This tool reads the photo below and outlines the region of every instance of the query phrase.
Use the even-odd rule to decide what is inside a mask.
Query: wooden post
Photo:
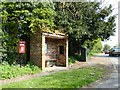
[[[68,67],[68,38],[66,38],[66,67]]]
[[[22,59],[22,53],[20,53],[20,67],[21,69]]]
[[[42,35],[42,70],[46,69],[45,68],[45,37],[46,36]]]

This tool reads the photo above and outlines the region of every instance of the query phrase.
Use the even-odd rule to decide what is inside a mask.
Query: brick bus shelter
[[[58,32],[58,30],[54,30],[54,32],[52,32],[48,30],[37,30],[34,34],[30,34],[30,61],[34,63],[36,65],[40,67],[41,67],[42,71],[43,69],[44,71],[45,67],[51,67],[55,65],[56,66],[62,66],[67,67],[68,65],[68,35],[66,35],[63,33]]]

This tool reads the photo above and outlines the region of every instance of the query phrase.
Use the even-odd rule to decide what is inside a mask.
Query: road
[[[120,64],[120,60],[119,62],[120,58],[120,57],[109,57],[109,55],[101,54],[97,56],[99,56],[100,57],[109,59],[110,61],[114,66],[114,70],[111,74],[108,80],[105,81],[97,85],[96,88],[120,88],[120,80],[119,82],[120,78],[120,73],[118,73],[118,70],[120,70],[120,67],[118,67]],[[119,77],[118,78],[118,76],[119,76]]]

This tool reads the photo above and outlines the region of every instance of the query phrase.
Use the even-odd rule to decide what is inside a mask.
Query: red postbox
[[[20,41],[19,44],[19,53],[25,53],[25,41]]]

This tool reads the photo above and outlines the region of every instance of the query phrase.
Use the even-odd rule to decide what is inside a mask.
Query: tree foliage
[[[85,47],[89,49],[89,53],[100,53],[103,48],[101,41],[101,39],[99,38],[97,39],[92,41],[88,40],[85,41],[84,46]]]
[[[2,20],[3,40],[3,46],[5,50],[6,48],[7,57],[4,57],[11,62],[11,61],[18,60],[19,56],[18,51],[18,43],[21,39],[22,40],[26,41],[27,45],[26,51],[29,52],[30,48],[29,49],[30,41],[30,33],[34,33],[37,29],[41,30],[45,28],[50,28],[51,30],[54,28],[60,30],[65,33],[70,35],[69,36],[69,54],[72,55],[77,52],[79,52],[81,48],[89,48],[91,49],[94,44],[95,40],[99,39],[100,38],[102,40],[107,39],[112,35],[114,34],[115,30],[115,15],[111,16],[109,16],[112,12],[112,8],[111,4],[109,7],[100,8],[101,2],[61,2],[54,2],[56,3],[48,2],[6,2],[2,3]],[[27,58],[29,55],[29,53],[27,53]]]
[[[110,50],[111,47],[109,46],[111,45],[105,44],[103,50],[105,51],[106,50]]]
[[[41,2],[9,2],[6,2],[2,3],[2,23],[2,29],[4,33],[3,34],[3,46],[7,51],[7,57],[3,58],[5,59],[5,58],[11,62],[18,60],[17,55],[19,58],[18,49],[18,42],[21,40],[25,40],[27,44],[27,48],[28,46],[29,48],[29,42],[30,36],[29,38],[30,33],[34,33],[37,29],[42,30],[42,28],[48,28],[48,27],[52,29],[55,25],[54,24],[54,18],[56,14],[54,11],[54,7],[52,3],[48,2],[49,3]],[[28,48],[26,49],[29,50]]]
[[[100,37],[99,39],[95,40],[96,42],[96,44],[95,42],[93,46],[90,50],[90,53],[101,53],[101,51],[103,48]]]
[[[111,16],[109,16],[112,12],[112,8],[111,4],[109,7],[100,8],[101,2],[78,2],[80,3],[72,2],[68,2],[64,3],[56,3],[55,8],[57,14],[56,21],[55,20],[57,28],[62,28],[65,33],[69,34],[69,49],[71,53],[69,54],[74,54],[76,52],[80,49],[81,46],[83,49],[86,40],[92,41],[97,39],[100,38],[101,38],[101,40],[107,39],[111,36],[109,35],[114,35],[115,29],[115,15]],[[72,48],[73,47],[75,48]]]

